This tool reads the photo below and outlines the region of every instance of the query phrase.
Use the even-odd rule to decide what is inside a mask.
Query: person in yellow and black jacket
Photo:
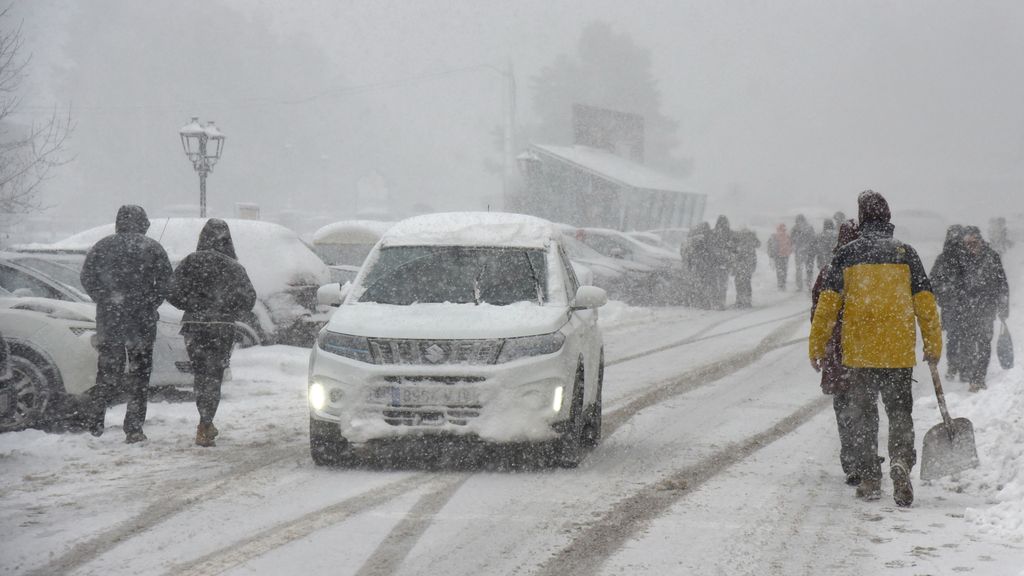
[[[854,459],[861,480],[856,496],[866,500],[877,500],[880,496],[881,468],[877,453],[879,419],[876,399],[880,394],[889,419],[889,455],[895,502],[900,506],[909,506],[914,498],[909,474],[916,462],[912,413],[912,369],[916,362],[916,322],[920,325],[924,346],[924,359],[930,363],[938,363],[942,348],[941,327],[934,295],[920,258],[912,247],[894,239],[888,203],[879,193],[868,190],[858,196],[860,238],[838,250],[833,259],[813,318],[809,343],[809,355],[814,369],[820,371],[840,308],[844,311],[841,335],[843,364],[849,371],[848,416],[854,427],[852,434]]]

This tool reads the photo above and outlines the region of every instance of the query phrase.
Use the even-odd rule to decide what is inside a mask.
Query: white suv
[[[529,216],[494,213],[448,213],[416,217],[398,223],[381,238],[312,349],[309,371],[310,444],[313,459],[318,465],[341,463],[349,454],[372,447],[372,441],[404,437],[463,436],[488,442],[542,444],[554,447],[559,464],[576,465],[584,449],[598,444],[601,432],[601,392],[603,368],[603,340],[597,324],[597,309],[608,300],[603,289],[580,285],[560,244],[561,234],[550,222]]]

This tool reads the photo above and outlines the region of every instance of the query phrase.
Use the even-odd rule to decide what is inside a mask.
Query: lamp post
[[[201,126],[198,117],[192,117],[191,121],[180,129],[179,133],[186,156],[192,162],[194,170],[200,175],[200,217],[206,218],[206,178],[221,155],[224,146],[225,136],[211,121]]]

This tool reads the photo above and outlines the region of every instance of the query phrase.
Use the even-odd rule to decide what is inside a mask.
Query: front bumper
[[[328,353],[314,346],[310,362],[310,384],[316,383],[324,387],[325,404],[319,411],[310,406],[311,419],[338,424],[342,436],[351,443],[358,444],[380,439],[431,436],[466,436],[489,442],[507,443],[544,441],[557,437],[557,429],[568,419],[578,359],[564,346],[558,352],[494,365],[473,365],[463,364],[429,365],[369,364]]]

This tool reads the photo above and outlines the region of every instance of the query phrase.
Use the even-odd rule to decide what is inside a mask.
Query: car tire
[[[0,430],[6,431],[21,430],[32,427],[39,427],[47,424],[58,415],[63,396],[63,392],[59,372],[45,359],[31,350],[22,346],[12,345],[10,359],[12,378],[6,385],[13,387],[13,407],[0,421]]]
[[[604,364],[604,353],[602,348],[599,363],[597,381],[597,389],[595,401],[588,409],[588,415],[582,438],[582,443],[585,448],[592,449],[599,445],[602,437],[602,399]]]
[[[557,441],[556,460],[557,465],[564,468],[574,468],[578,466],[584,455],[583,437],[585,424],[583,399],[584,389],[584,370],[582,360],[578,367],[574,384],[572,402],[570,408],[570,417],[566,427],[561,436]]]
[[[312,459],[317,466],[342,466],[351,463],[351,456],[346,439],[341,436],[339,428],[336,424],[317,420],[310,418],[310,427],[309,431],[310,441],[310,452]]]

